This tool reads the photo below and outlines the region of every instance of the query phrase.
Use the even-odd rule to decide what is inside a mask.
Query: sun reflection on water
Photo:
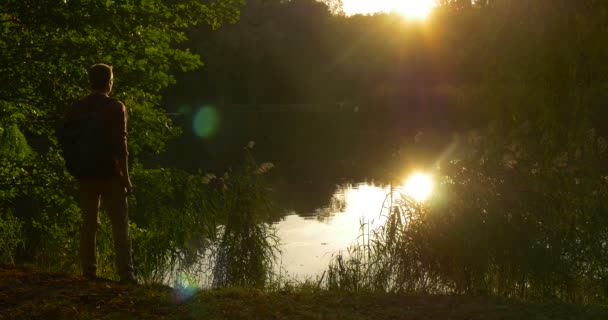
[[[382,219],[385,203],[391,187],[385,186],[377,186],[373,184],[361,184],[356,186],[349,186],[341,190],[344,200],[344,208],[343,213],[350,215],[353,219],[376,220]]]
[[[289,275],[296,278],[305,278],[309,276],[320,275],[327,266],[332,255],[339,252],[346,252],[348,247],[358,243],[362,238],[362,231],[368,237],[373,230],[385,224],[390,212],[399,212],[407,214],[408,210],[399,206],[408,206],[414,203],[420,204],[428,200],[432,193],[433,185],[431,175],[420,172],[415,172],[403,184],[385,185],[378,185],[374,183],[348,184],[337,187],[327,207],[316,211],[316,219],[307,219],[293,213],[277,224],[277,231],[282,243],[282,266]]]
[[[432,179],[430,175],[419,172],[416,172],[407,179],[403,187],[406,194],[412,197],[415,201],[419,202],[423,202],[427,200],[430,196],[432,192],[433,186]]]

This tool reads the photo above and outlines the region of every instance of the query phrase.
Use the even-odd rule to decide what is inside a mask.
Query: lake
[[[334,254],[344,251],[358,240],[361,223],[373,220],[378,223],[384,200],[389,192],[388,182],[394,179],[401,179],[414,170],[427,171],[450,142],[451,127],[428,121],[428,114],[437,114],[427,110],[425,115],[411,109],[398,109],[394,112],[377,112],[365,106],[348,108],[271,107],[243,108],[233,106],[224,108],[200,105],[181,108],[182,115],[173,120],[185,130],[183,136],[171,143],[165,155],[155,159],[154,165],[175,166],[189,170],[202,169],[220,176],[228,168],[238,165],[242,158],[243,147],[254,141],[253,154],[259,162],[271,162],[275,166],[267,175],[269,186],[272,190],[272,202],[284,213],[284,217],[275,223],[282,250],[280,265],[281,274],[291,278],[304,279],[322,274]]]
[[[321,275],[328,265],[332,256],[337,253],[346,251],[349,246],[356,243],[361,233],[361,227],[363,223],[370,223],[373,227],[382,222],[381,212],[386,198],[390,190],[389,186],[378,186],[371,183],[362,183],[357,185],[347,184],[337,187],[326,206],[320,208],[314,212],[304,214],[291,211],[280,221],[276,223],[277,234],[281,240],[281,271],[288,277],[298,279],[313,278],[317,275]]]

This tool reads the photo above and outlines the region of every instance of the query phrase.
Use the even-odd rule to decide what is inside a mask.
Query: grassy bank
[[[0,269],[0,319],[242,319],[604,319],[608,318],[608,310],[598,307],[587,307],[553,303],[542,303],[534,304],[487,297],[367,294],[352,294],[302,289],[293,289],[275,292],[267,292],[255,290],[229,289],[196,292],[191,295],[164,286],[128,286],[109,281],[87,281],[79,277],[60,274],[42,273],[23,268]]]

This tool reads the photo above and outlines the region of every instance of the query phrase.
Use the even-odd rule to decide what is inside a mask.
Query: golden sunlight
[[[381,187],[368,184],[362,184],[355,186],[350,186],[341,190],[344,196],[345,205],[344,212],[349,212],[354,216],[359,218],[363,217],[369,219],[381,220],[381,211],[383,207],[384,200],[385,200],[390,189],[386,187]]]
[[[404,186],[405,192],[415,200],[419,202],[422,202],[428,199],[431,194],[432,190],[432,179],[429,175],[421,173],[416,173],[408,178]]]
[[[422,20],[428,16],[436,5],[436,0],[343,0],[343,7],[344,11],[347,15],[362,14],[373,14],[379,12],[396,12],[409,19]]]
[[[397,2],[395,10],[407,18],[419,20],[422,20],[428,17],[435,5],[435,0],[402,0]]]

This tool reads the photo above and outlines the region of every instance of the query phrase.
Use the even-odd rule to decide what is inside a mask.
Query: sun
[[[395,2],[394,10],[406,18],[416,20],[423,20],[427,18],[432,11],[436,4],[436,0],[400,0]]]
[[[381,12],[392,12],[400,14],[407,19],[416,20],[424,20],[432,12],[433,8],[437,6],[437,0],[343,0],[343,9],[346,15],[349,16],[357,14],[373,14]]]
[[[416,201],[423,202],[429,198],[431,194],[433,186],[432,179],[429,175],[421,173],[415,173],[408,178],[405,183],[404,187],[404,191]]]

